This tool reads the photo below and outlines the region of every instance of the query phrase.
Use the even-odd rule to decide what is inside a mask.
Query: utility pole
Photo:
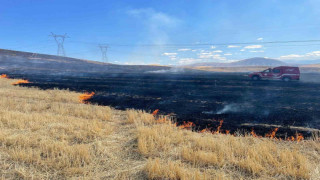
[[[63,44],[64,46],[64,42],[65,38],[69,38],[68,37],[66,34],[66,33],[63,35],[58,35],[51,32],[51,33],[50,37],[51,35],[55,40],[58,46],[57,55],[60,56],[66,56],[65,50]]]
[[[99,46],[101,50],[102,56],[102,61],[107,63],[108,61],[107,55],[108,45],[106,45],[100,44]]]

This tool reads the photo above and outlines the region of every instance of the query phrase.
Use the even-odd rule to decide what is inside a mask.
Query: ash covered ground
[[[198,130],[209,128],[215,129],[218,125],[220,120],[224,120],[221,131],[229,130],[233,133],[240,130],[250,132],[253,127],[257,134],[263,135],[276,127],[280,126],[278,133],[280,137],[291,136],[298,132],[304,134],[304,136],[311,136],[311,132],[320,128],[320,74],[303,74],[301,80],[297,82],[267,81],[262,81],[254,82],[250,80],[243,73],[213,73],[209,74],[93,74],[83,77],[8,74],[12,77],[28,79],[31,83],[23,86],[34,86],[43,89],[59,88],[77,91],[88,92],[94,91],[96,94],[89,102],[101,105],[107,105],[119,109],[125,109],[129,108],[142,109],[151,112],[158,108],[160,113],[165,115],[169,114],[174,116],[178,122],[189,121],[193,122]]]

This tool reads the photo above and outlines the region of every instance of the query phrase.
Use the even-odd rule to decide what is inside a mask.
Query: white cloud
[[[239,48],[241,46],[233,45],[229,45],[226,47],[231,48]]]
[[[201,50],[199,54],[198,53],[199,58],[204,58],[205,59],[212,58],[214,53],[209,51]]]
[[[167,56],[173,61],[175,61],[177,59],[176,55],[177,57],[178,53],[174,53],[166,52],[161,55]]]
[[[306,53],[306,56],[314,56],[312,57],[316,56],[316,57],[320,56],[320,51],[312,51],[314,52]]]
[[[262,41],[264,39],[261,37],[256,39],[259,41]]]
[[[216,48],[216,46],[212,46],[209,48],[214,49]]]
[[[248,49],[258,49],[264,47],[261,45],[248,45],[250,46],[246,46],[243,48]]]
[[[226,53],[223,55],[228,56],[233,55],[230,53]]]
[[[176,51],[191,51],[191,49],[185,48],[183,49],[179,49]]]
[[[220,60],[227,60],[227,58],[222,56],[214,56],[213,59]]]
[[[203,54],[199,55],[199,58],[204,59],[208,59],[213,57],[213,55],[211,54]]]
[[[242,52],[246,50],[244,49],[239,50],[242,51]]]
[[[194,50],[191,51],[193,52],[198,51],[194,49]]]
[[[251,50],[253,51],[249,51],[252,52],[256,53],[263,52],[265,51],[263,50]]]
[[[279,59],[288,60],[297,60],[308,59],[312,60],[320,58],[320,51],[315,51],[311,52],[303,54],[292,54],[280,56]]]
[[[224,52],[221,50],[210,51],[206,50],[200,50],[200,53],[198,53],[198,58],[203,59],[207,59],[222,60],[226,60],[226,58],[222,56],[220,55],[222,54],[216,54],[219,53]]]
[[[178,64],[192,64],[197,62],[201,62],[201,59],[189,58],[180,58],[178,62]]]
[[[176,56],[178,54],[176,53],[172,53],[166,52],[161,55],[170,56]]]
[[[210,59],[221,60],[225,60],[227,59],[219,54],[207,53],[200,53],[199,58],[202,59]]]
[[[294,54],[290,54],[288,55],[284,55],[279,57],[279,59],[294,59],[304,57],[303,55]]]

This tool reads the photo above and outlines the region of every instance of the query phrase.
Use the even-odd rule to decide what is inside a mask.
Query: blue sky
[[[320,0],[314,0],[193,0],[119,0],[115,1],[81,0],[1,0],[0,13],[0,48],[51,54],[56,54],[57,46],[53,38],[49,36],[50,32],[61,34],[67,33],[70,38],[66,38],[64,46],[67,56],[100,61],[101,55],[98,43],[109,44],[108,54],[109,62],[123,64],[152,64],[177,65],[201,62],[228,62],[253,57],[263,57],[276,58],[286,61],[320,59],[320,42],[293,43],[279,44],[263,44],[263,42],[278,41],[307,40],[320,40]],[[228,43],[243,43],[252,42],[251,44],[239,45],[228,45]]]

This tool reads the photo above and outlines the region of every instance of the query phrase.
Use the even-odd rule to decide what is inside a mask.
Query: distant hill
[[[316,64],[320,64],[320,59],[316,60],[285,60],[286,63],[291,64],[295,64],[299,66],[303,65]]]
[[[273,59],[257,57],[254,58],[246,59],[230,63],[232,67],[233,66],[272,66],[270,67],[276,66],[280,66],[287,65],[287,63],[277,60]]]
[[[139,65],[119,65],[94,61],[52,55],[42,54],[38,54],[27,52],[16,51],[10,50],[0,49],[0,69],[1,73],[18,73],[29,74],[40,74],[42,73],[56,75],[62,74],[67,75],[78,75],[92,73],[141,73],[157,71],[170,71],[171,67],[167,66]]]
[[[200,66],[221,67],[239,67],[258,66],[269,66],[267,67],[280,66],[287,65],[287,63],[278,60],[272,59],[259,57],[255,57],[255,58],[246,59],[234,62],[228,63],[221,63],[211,62],[199,63],[187,65],[185,66],[197,67],[195,66]]]
[[[310,64],[301,66],[301,67],[305,67],[316,68],[320,68],[320,63],[318,64]]]
[[[254,58],[246,59],[234,62],[228,63],[221,63],[211,62],[197,63],[183,66],[181,67],[204,71],[215,72],[249,72],[260,71],[270,67],[283,66],[285,65],[298,66],[300,67],[301,72],[308,73],[320,72],[320,64],[306,64],[308,65],[302,64],[288,63],[274,59],[264,58],[260,57],[256,57]],[[315,62],[317,61],[312,61]]]

